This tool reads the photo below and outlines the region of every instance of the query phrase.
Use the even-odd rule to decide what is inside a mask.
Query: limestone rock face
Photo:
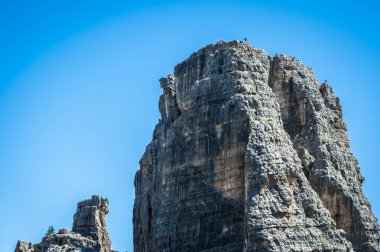
[[[378,251],[378,223],[361,191],[362,178],[356,161],[350,152],[346,130],[339,102],[326,82],[320,86],[310,70],[293,58],[282,55],[270,57],[262,50],[240,41],[221,42],[203,48],[176,66],[173,74],[159,80],[163,91],[159,103],[161,118],[154,131],[153,138],[140,161],[140,167],[135,178],[136,195],[134,209],[134,251],[140,251],[365,251]]]
[[[68,231],[67,229],[60,229],[57,233],[53,233],[44,237],[41,242],[37,244],[33,244],[22,241],[18,241],[15,252],[111,252],[111,245],[105,221],[105,216],[109,210],[108,200],[104,199],[99,196],[92,196],[92,198],[78,203],[77,210],[74,216],[74,222],[72,231]]]

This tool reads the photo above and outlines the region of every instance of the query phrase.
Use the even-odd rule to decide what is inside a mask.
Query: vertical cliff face
[[[308,251],[320,249],[333,251],[378,251],[377,221],[361,191],[361,178],[356,161],[351,154],[339,103],[326,83],[320,86],[310,70],[293,58],[280,55],[271,58],[261,49],[254,48],[245,42],[231,41],[206,46],[175,67],[174,74],[160,80],[163,91],[159,104],[161,119],[154,130],[152,142],[148,145],[140,163],[140,169],[135,176],[136,196],[134,210],[134,251]]]
[[[52,233],[45,236],[40,243],[34,244],[23,241],[18,241],[15,252],[112,252],[111,245],[105,221],[105,216],[108,212],[109,207],[108,200],[104,199],[99,196],[93,196],[91,199],[85,200],[78,203],[77,210],[74,216],[74,222],[72,231],[68,231],[67,229],[61,229],[56,233]]]

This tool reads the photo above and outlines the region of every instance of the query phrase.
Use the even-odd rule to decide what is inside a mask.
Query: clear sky
[[[97,193],[110,199],[110,211],[107,220],[113,248],[120,251],[132,251],[132,212],[134,196],[134,173],[159,117],[158,100],[160,93],[159,78],[171,73],[175,65],[206,44],[218,41],[248,38],[249,42],[273,55],[279,52],[295,56],[313,69],[320,82],[328,80],[341,100],[350,136],[352,151],[358,159],[366,179],[363,187],[376,215],[380,218],[380,172],[378,162],[380,147],[380,79],[380,5],[379,1],[349,1],[302,0],[282,1],[271,0],[253,1],[137,1],[105,0],[9,1],[1,0],[0,5],[0,145],[0,252],[12,252],[18,239],[39,242],[49,226],[71,228],[73,215],[78,201]]]

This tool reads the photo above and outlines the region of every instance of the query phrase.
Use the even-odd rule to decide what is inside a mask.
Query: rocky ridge
[[[78,203],[76,212],[74,216],[74,221],[72,231],[68,231],[67,229],[61,229],[56,233],[50,234],[44,237],[40,243],[34,244],[23,241],[18,241],[15,252],[112,252],[111,247],[111,243],[108,234],[105,217],[109,210],[109,201],[99,196],[92,196],[92,198]]]
[[[159,101],[161,118],[154,131],[152,140],[140,161],[140,167],[135,178],[136,195],[134,210],[134,251],[143,251],[379,251],[379,225],[361,188],[363,180],[357,161],[350,152],[346,126],[343,120],[341,105],[327,82],[319,84],[312,71],[295,58],[280,54],[270,57],[262,50],[241,41],[221,42],[203,47],[175,67],[174,73],[160,80],[163,91]]]

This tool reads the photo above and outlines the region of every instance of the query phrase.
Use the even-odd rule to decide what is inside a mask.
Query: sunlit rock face
[[[135,177],[136,194],[134,210],[134,251],[310,251],[314,250],[333,251],[378,251],[377,222],[361,189],[363,178],[360,174],[357,162],[350,152],[346,129],[338,99],[333,94],[327,83],[319,85],[311,70],[295,59],[284,55],[269,56],[262,50],[240,41],[220,42],[202,48],[175,67],[174,73],[160,80],[163,91],[159,103],[161,118],[154,131],[153,138],[140,161],[140,168]]]
[[[68,231],[67,229],[61,229],[56,233],[52,233],[44,237],[40,243],[34,244],[23,241],[18,241],[15,252],[111,252],[111,245],[105,220],[105,216],[109,210],[109,205],[108,200],[98,196],[92,196],[92,198],[79,202],[77,206],[77,210],[74,216],[74,221],[72,231]]]

